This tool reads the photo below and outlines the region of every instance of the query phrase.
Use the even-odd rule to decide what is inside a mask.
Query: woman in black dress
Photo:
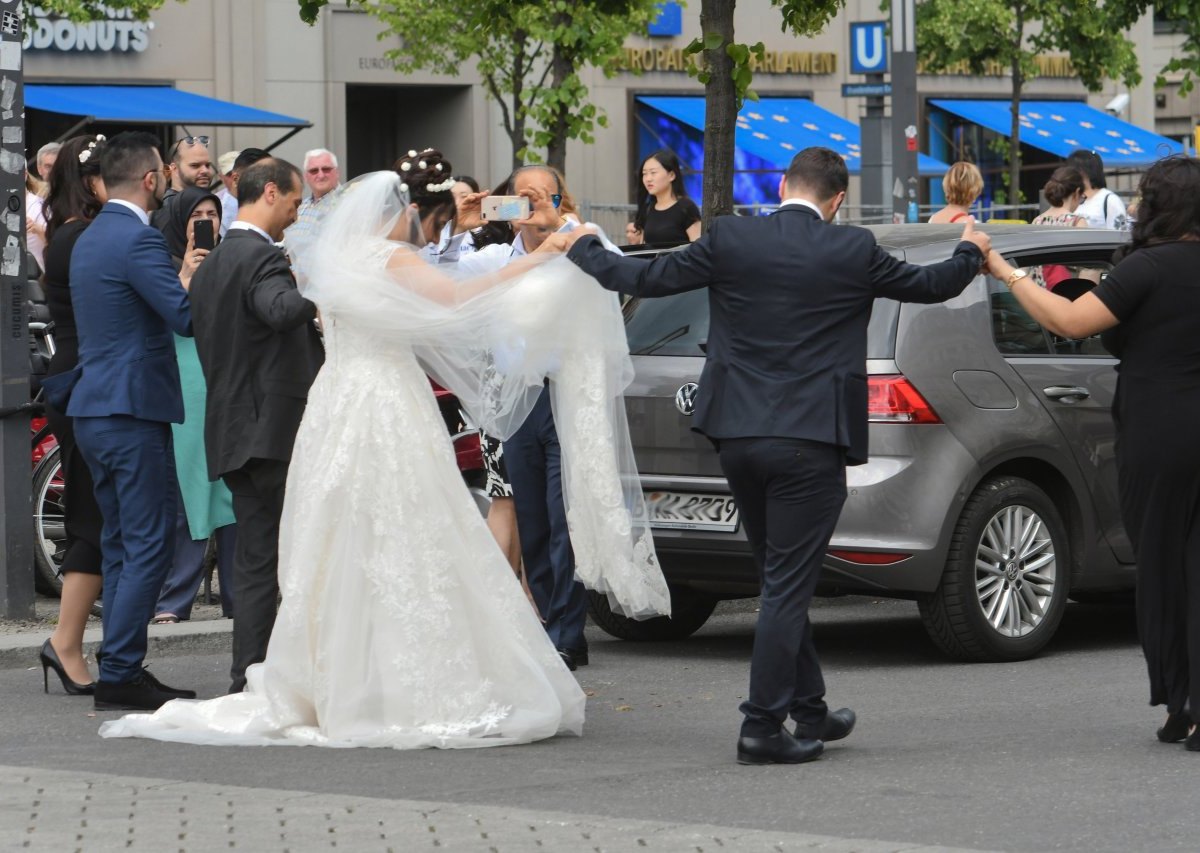
[[[1137,611],[1139,632],[1149,672],[1152,705],[1166,704],[1169,718],[1157,735],[1164,742],[1186,741],[1187,750],[1200,750],[1200,640],[1200,288],[1200,160],[1177,156],[1156,163],[1141,180],[1139,216],[1132,232],[1132,241],[1114,271],[1092,291],[1073,302],[1037,286],[1024,270],[1015,270],[993,251],[988,258],[990,273],[1006,283],[1029,313],[1051,332],[1075,340],[1114,326],[1115,351],[1122,357],[1113,414],[1117,429],[1117,460],[1122,517],[1137,554]]]
[[[688,196],[684,184],[680,162],[676,154],[668,149],[663,149],[648,157],[642,164],[640,176],[639,202],[633,228],[643,244],[653,245],[686,243],[698,239],[701,231],[700,210]]]
[[[75,443],[71,419],[47,404],[47,418],[61,451],[61,463],[65,486],[65,525],[67,545],[61,570],[63,582],[58,626],[41,648],[43,671],[54,669],[68,695],[91,695],[94,686],[82,649],[83,633],[92,607],[100,596],[102,584],[100,543],[103,520],[94,496],[92,477]],[[46,374],[52,376],[74,369],[78,360],[78,341],[69,287],[71,254],[77,240],[94,218],[107,199],[99,168],[105,140],[100,136],[78,136],[65,142],[49,177],[48,212],[46,232],[44,291],[54,326],[56,349]]]

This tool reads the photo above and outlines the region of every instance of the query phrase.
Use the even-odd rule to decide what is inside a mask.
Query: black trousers
[[[277,609],[278,593],[278,539],[288,467],[287,461],[251,459],[240,469],[221,476],[232,493],[234,513],[238,531],[233,570],[233,656],[230,692],[241,692],[246,685],[245,673],[248,666],[264,661]]]
[[[826,717],[825,686],[812,635],[808,611],[828,545],[846,497],[844,449],[826,443],[786,438],[721,439],[719,452],[721,465],[732,491],[760,574],[762,596],[753,649],[749,695],[740,709],[745,716],[741,734],[750,737],[770,736],[778,731],[789,716],[804,725],[821,723]]]

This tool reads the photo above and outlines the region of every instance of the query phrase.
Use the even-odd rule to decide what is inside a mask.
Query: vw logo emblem
[[[675,405],[679,412],[685,416],[692,416],[695,408],[695,402],[699,387],[697,383],[687,383],[679,388],[675,396]]]

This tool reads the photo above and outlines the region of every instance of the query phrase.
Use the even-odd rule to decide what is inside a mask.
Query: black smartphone
[[[197,219],[193,225],[193,243],[195,248],[199,249],[212,250],[215,246],[214,220],[210,219]]]

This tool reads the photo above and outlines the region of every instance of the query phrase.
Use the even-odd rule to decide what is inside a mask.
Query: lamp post
[[[891,68],[892,84],[892,167],[894,178],[892,192],[893,222],[917,221],[918,203],[918,151],[919,147],[917,87],[917,61],[915,39],[915,0],[892,0],[891,34],[892,44]]]

